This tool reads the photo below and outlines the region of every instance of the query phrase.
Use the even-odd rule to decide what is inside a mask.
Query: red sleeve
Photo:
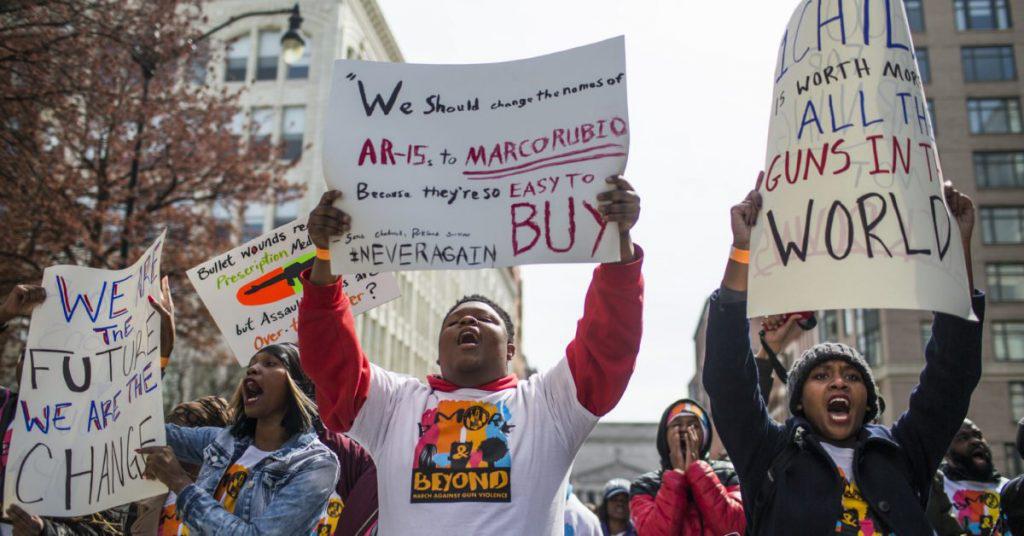
[[[333,285],[317,286],[309,280],[309,268],[300,275],[304,293],[300,301],[298,325],[300,357],[303,369],[316,386],[316,397],[323,423],[332,430],[342,432],[349,430],[359,411],[369,394],[371,374],[370,364],[359,344],[348,299],[343,291],[341,279]]]
[[[638,533],[647,536],[675,536],[683,533],[684,518],[687,507],[686,481],[683,475],[673,470],[663,472],[662,482],[656,497],[646,494],[635,494],[630,501],[630,515]]]
[[[709,464],[703,461],[697,461],[687,469],[685,476],[691,487],[695,503],[702,514],[702,519],[704,523],[712,528],[712,532],[716,534],[725,534],[732,533],[745,534],[746,520],[739,487],[726,488],[720,481]]]
[[[583,316],[578,323],[575,339],[569,344],[566,353],[580,404],[594,415],[603,416],[613,409],[623,394],[633,371],[640,344],[642,329],[643,290],[644,284],[641,270],[644,252],[636,245],[636,260],[626,264],[603,264],[596,267],[585,301]]]

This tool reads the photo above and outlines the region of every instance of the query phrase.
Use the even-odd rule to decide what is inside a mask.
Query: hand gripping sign
[[[764,178],[759,187],[765,201],[751,244],[748,314],[752,316],[818,309],[857,308],[896,308],[934,310],[969,318],[972,312],[960,233],[943,197],[944,180],[902,1],[891,0],[802,0],[796,7],[778,51]]]
[[[132,267],[122,270],[105,270],[73,266],[53,266],[44,270],[43,283],[48,298],[33,311],[22,368],[20,390],[4,483],[4,510],[14,502],[36,516],[83,516],[166,492],[164,484],[142,478],[145,460],[134,452],[140,447],[165,444],[160,364],[160,318],[148,301],[149,295],[160,296],[160,260],[164,237],[163,233]]]
[[[298,341],[298,307],[303,288],[299,275],[314,264],[315,248],[307,235],[305,218],[281,226],[232,250],[217,256],[189,270],[188,277],[212,316],[239,363],[245,367],[257,351],[268,344]],[[343,284],[354,314],[358,314],[388,302],[400,296],[398,284],[392,273],[354,273],[345,275]]]
[[[340,206],[352,216],[352,230],[331,245],[333,272],[346,273],[425,269],[474,269],[538,263],[602,262],[619,260],[617,225],[604,223],[597,210],[596,194],[609,188],[604,178],[624,171],[629,143],[623,37],[527,60],[477,65],[418,65],[336,60],[324,138],[324,173],[330,187],[344,191]]]

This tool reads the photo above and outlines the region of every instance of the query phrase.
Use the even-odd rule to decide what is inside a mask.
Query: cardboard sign
[[[315,246],[309,241],[304,218],[284,225],[189,270],[187,275],[212,316],[239,363],[245,367],[257,351],[268,344],[298,341],[298,307],[303,288],[298,275],[312,266],[315,256]],[[392,273],[357,273],[344,276],[344,286],[352,307],[353,314],[358,314],[388,302],[400,296],[397,281]]]
[[[939,311],[967,318],[972,316],[962,243],[956,221],[950,215],[943,196],[943,175],[903,4],[892,0],[805,0],[796,7],[779,48],[764,177],[759,186],[765,203],[752,237],[748,313],[752,316],[807,310],[847,308],[897,308]]]
[[[48,297],[32,314],[20,383],[20,395],[13,424],[13,434],[6,468],[4,508],[15,502],[32,514],[47,516],[83,516],[166,492],[164,484],[141,478],[146,462],[134,449],[165,443],[160,363],[160,318],[148,301],[148,296],[160,297],[160,256],[164,239],[163,233],[132,267],[122,270],[105,270],[73,266],[56,266],[45,269],[42,281]]]
[[[596,194],[609,189],[605,178],[624,172],[629,144],[624,49],[622,37],[528,60],[478,65],[418,65],[339,60],[335,62],[330,103],[325,121],[324,170],[328,185],[345,193],[338,205],[352,216],[352,232],[332,245],[332,270],[336,273],[425,269],[474,269],[538,263],[602,262],[619,260],[617,225],[605,225],[597,211]]]

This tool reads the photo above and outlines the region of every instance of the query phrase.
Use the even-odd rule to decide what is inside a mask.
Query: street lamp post
[[[146,125],[146,114],[151,80],[159,64],[167,58],[162,58],[152,49],[139,45],[133,45],[130,56],[139,65],[143,79],[141,100],[135,131],[136,140],[134,146],[128,184],[129,194],[125,203],[124,218],[124,227],[128,226],[135,209],[135,191],[137,187],[141,159],[143,135]],[[197,44],[219,31],[240,20],[253,17],[289,14],[289,30],[281,37],[282,58],[288,65],[300,60],[304,52],[305,42],[299,32],[302,21],[299,5],[297,2],[291,9],[255,11],[233,16],[194,39],[188,40],[189,48],[194,49]],[[122,232],[120,252],[122,266],[127,266],[130,246],[125,228]]]

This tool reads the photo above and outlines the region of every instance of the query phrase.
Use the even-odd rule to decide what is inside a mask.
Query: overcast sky
[[[625,34],[631,143],[627,176],[642,197],[642,213],[633,238],[645,248],[646,299],[643,342],[636,370],[623,400],[608,418],[617,421],[655,421],[669,402],[684,395],[694,371],[694,331],[706,296],[718,285],[729,249],[728,208],[752,188],[764,157],[776,51],[796,0],[742,0],[730,2],[675,0],[558,0],[501,2],[478,0],[378,0],[408,63],[479,63],[525,58],[565,49]],[[525,266],[524,270],[524,350],[532,365],[545,370],[562,357],[580,315],[592,265]]]

